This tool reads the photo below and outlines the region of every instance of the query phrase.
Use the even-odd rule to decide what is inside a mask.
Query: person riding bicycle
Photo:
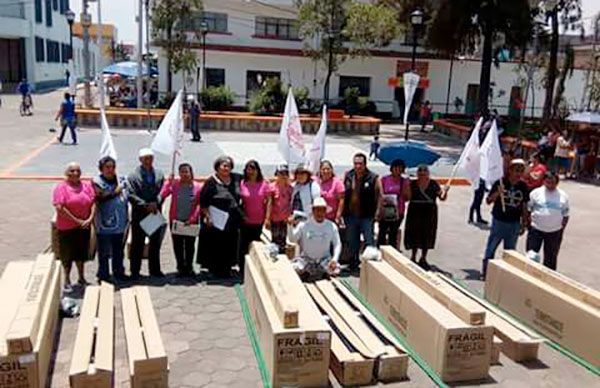
[[[31,106],[33,105],[31,97],[31,93],[32,89],[30,85],[27,81],[27,79],[24,79],[18,84],[17,89],[18,91],[21,95],[23,104],[27,104],[27,105]],[[29,101],[26,101],[27,96],[29,99]]]

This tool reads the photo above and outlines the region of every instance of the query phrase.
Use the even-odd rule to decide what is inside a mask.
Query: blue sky
[[[119,41],[134,43],[137,41],[137,23],[134,21],[137,14],[138,0],[102,0],[102,16],[103,22],[111,23],[117,26]],[[592,31],[590,25],[592,17],[600,11],[600,0],[582,0],[584,16],[587,32]],[[79,15],[81,8],[81,0],[71,0],[71,6],[74,12]],[[96,22],[96,4],[91,2],[90,10],[93,15],[94,22]]]

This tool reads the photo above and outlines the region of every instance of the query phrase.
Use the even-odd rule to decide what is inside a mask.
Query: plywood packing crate
[[[403,255],[391,246],[383,246],[381,250],[383,260],[385,261],[407,278],[460,318],[465,322],[474,325],[485,324],[485,309],[480,305],[457,290],[439,279],[432,273],[426,271]]]
[[[252,320],[256,328],[260,345],[271,380],[271,384],[275,387],[293,386],[298,387],[315,387],[328,385],[328,375],[331,341],[331,331],[321,316],[317,308],[297,276],[291,277],[281,286],[286,288],[286,294],[292,296],[298,309],[298,328],[285,328],[275,307],[259,266],[260,256],[250,254],[246,256],[245,279],[244,288]],[[280,255],[278,261],[290,267],[292,271],[291,264],[284,256]]]
[[[80,316],[77,334],[75,341],[69,374],[71,387],[78,388],[107,388],[113,387],[114,367],[114,288],[110,283],[102,282],[101,286],[90,286],[86,288]]]
[[[3,299],[2,306],[0,310],[0,388],[46,388],[48,371],[53,348],[58,314],[62,272],[58,263],[52,262],[49,269],[50,275],[46,291],[39,306],[40,311],[35,338],[29,341],[32,345],[31,352],[11,354],[8,347],[7,334],[11,328],[21,306],[27,303],[28,293],[32,290],[29,286],[34,283],[31,279],[34,269],[34,262],[30,261],[9,262],[0,280],[0,295],[7,295],[11,297]]]
[[[513,250],[506,250],[503,255],[503,260],[515,267],[544,282],[560,291],[597,309],[600,309],[600,292],[576,281],[539,263],[534,262],[518,252]]]
[[[152,304],[148,287],[142,286],[138,286],[121,290],[122,306],[123,317],[127,347],[131,384],[131,388],[157,388],[168,387],[168,375],[169,369],[167,355],[162,340]]]
[[[390,322],[416,351],[444,381],[448,382],[472,380],[486,378],[489,370],[492,352],[493,327],[484,325],[473,326],[465,323],[425,292],[384,261],[367,261],[362,264],[360,280],[360,290],[370,304],[386,319]]]
[[[514,315],[534,328],[542,334],[564,346],[597,367],[600,367],[600,337],[598,329],[600,325],[600,311],[591,306],[560,291],[555,288],[502,260],[492,260],[489,264],[485,287],[485,298]]]

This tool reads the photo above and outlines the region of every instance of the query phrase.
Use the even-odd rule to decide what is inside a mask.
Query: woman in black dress
[[[214,163],[215,173],[207,179],[200,193],[200,203],[202,214],[200,237],[198,247],[198,263],[216,277],[226,278],[231,276],[231,267],[236,263],[239,246],[239,234],[241,222],[243,218],[243,212],[241,203],[240,190],[241,175],[231,172],[234,166],[233,159],[227,156],[221,156]],[[210,212],[211,206],[228,214],[227,223],[222,231],[213,224]]]
[[[412,251],[411,260],[415,262],[418,249],[421,249],[422,253],[418,264],[425,269],[429,269],[429,265],[427,261],[427,251],[434,248],[436,239],[438,218],[437,199],[445,201],[447,197],[448,187],[442,189],[436,181],[430,179],[430,173],[427,165],[420,165],[417,171],[417,179],[410,182],[410,200],[408,208],[405,230],[405,248]]]

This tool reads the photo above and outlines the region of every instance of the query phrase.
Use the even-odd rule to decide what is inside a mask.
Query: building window
[[[69,0],[59,0],[59,8],[60,14],[62,14],[64,15],[69,8],[70,7]]]
[[[66,43],[61,43],[61,59],[63,63],[67,63],[70,57],[70,45]]]
[[[59,42],[54,41],[50,40],[46,40],[46,57],[47,62],[57,63],[61,61],[60,56],[60,47]]]
[[[182,23],[182,29],[185,30],[195,31],[199,32],[201,29],[201,23],[204,21],[206,24],[208,32],[224,33],[228,33],[228,16],[226,13],[204,12],[198,12],[193,14]]]
[[[45,2],[45,6],[46,26],[48,27],[52,27],[53,24],[52,19],[52,5],[51,1],[53,0],[46,0]]]
[[[271,18],[258,16],[255,19],[255,36],[264,38],[285,39],[295,40],[299,39],[298,28],[298,24],[295,19]]]
[[[42,23],[43,21],[43,15],[42,4],[42,0],[35,0],[35,4],[34,2],[35,8],[35,19],[36,23]]]
[[[256,71],[248,70],[246,78],[246,91],[247,97],[250,97],[255,91],[259,90],[264,83],[266,79],[271,78],[276,78],[280,79],[281,77],[280,72],[264,71]]]
[[[52,6],[54,11],[58,11],[59,9],[58,0],[52,0]]]
[[[340,76],[339,89],[338,97],[343,98],[346,89],[355,87],[359,89],[360,93],[360,96],[364,96],[366,97],[370,96],[370,77],[360,77],[344,76]]]
[[[217,87],[225,85],[225,69],[215,68],[206,68],[206,86],[209,87],[214,86],[212,87]]]
[[[35,45],[36,61],[39,62],[44,62],[45,60],[45,54],[44,39],[36,36],[35,39]]]

